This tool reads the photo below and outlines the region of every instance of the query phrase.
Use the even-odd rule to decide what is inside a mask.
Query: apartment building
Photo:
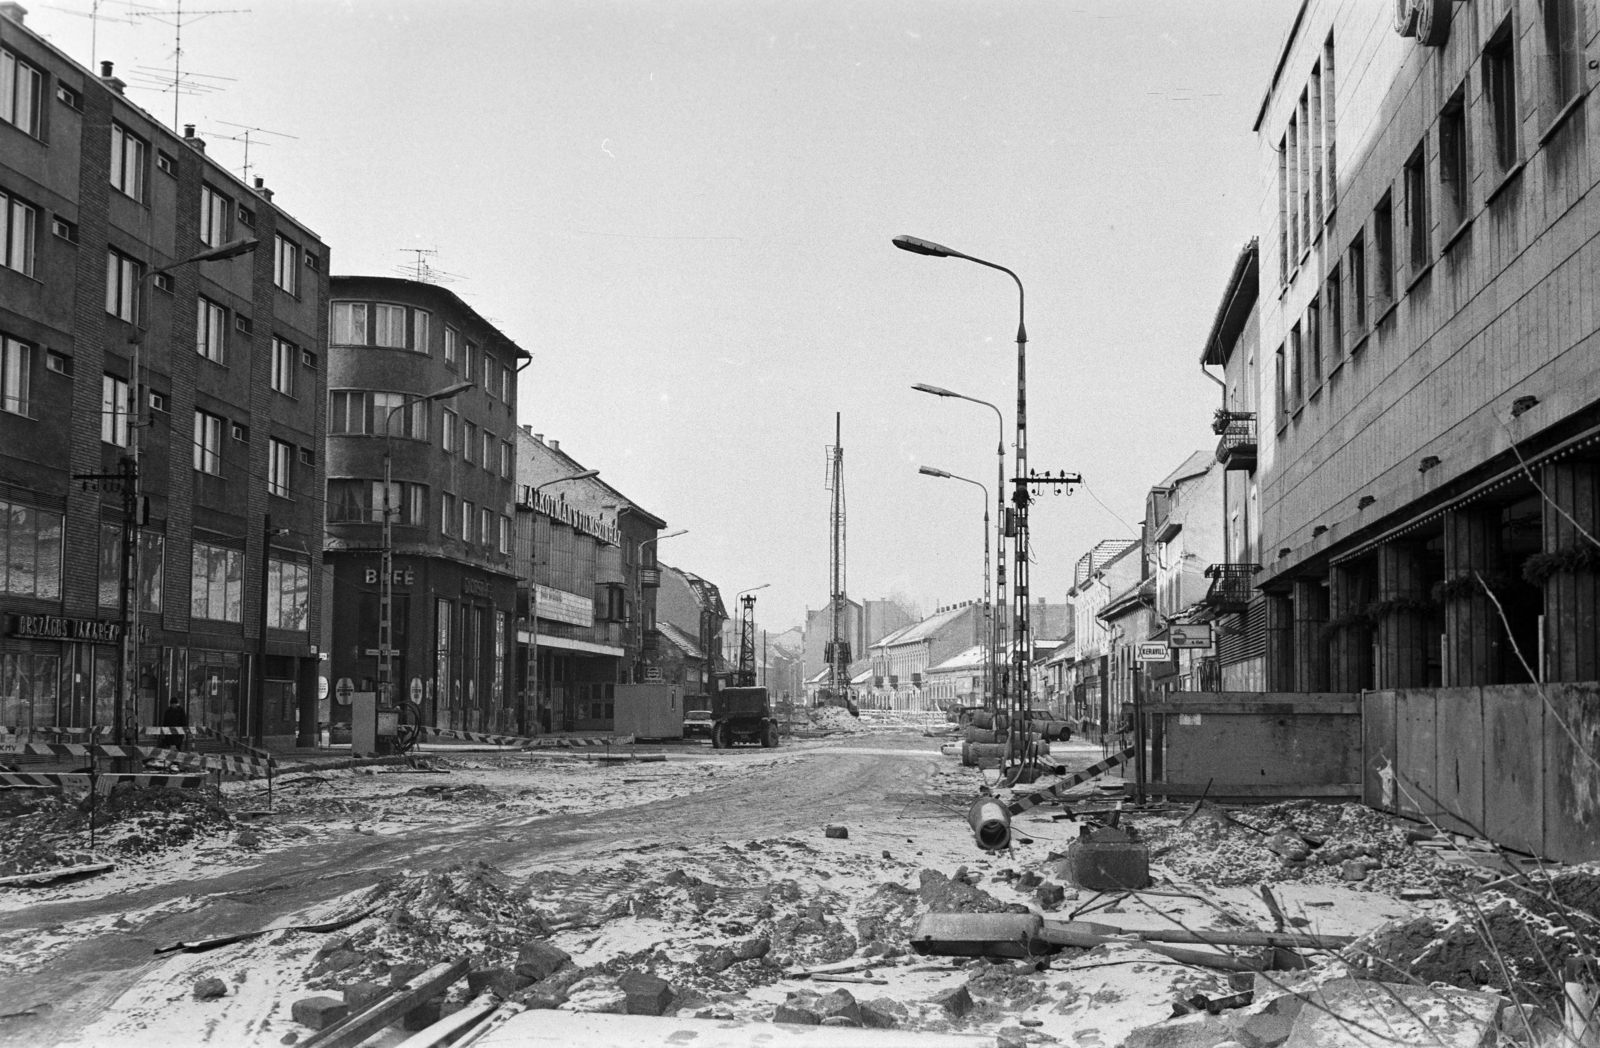
[[[389,615],[395,699],[416,702],[427,724],[454,730],[509,732],[517,726],[512,650],[518,593],[513,554],[517,372],[531,357],[451,291],[441,286],[402,278],[352,275],[332,277],[328,323],[325,556],[332,568],[330,670],[335,690],[380,690],[383,611],[382,561],[387,513],[392,566]],[[348,724],[349,708],[336,702],[331,711],[334,725]]]
[[[1588,130],[1595,73],[1589,55],[1598,12],[1584,0],[1483,0],[1457,4],[1403,3],[1399,9],[1310,0],[1298,12],[1256,119],[1264,178],[1258,386],[1259,588],[1265,594],[1268,690],[1337,691],[1600,679],[1600,637],[1594,540],[1600,520],[1600,379],[1592,289],[1600,262],[1597,143]]]
[[[132,728],[150,725],[171,697],[186,705],[191,724],[281,747],[313,741],[321,609],[311,593],[321,567],[328,246],[280,206],[259,177],[249,186],[211,158],[191,127],[180,136],[127,97],[110,61],[94,74],[27,27],[20,4],[0,3],[0,551],[0,725]]]

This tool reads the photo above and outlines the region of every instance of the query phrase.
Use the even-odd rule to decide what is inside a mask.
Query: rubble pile
[[[221,835],[233,829],[233,818],[215,797],[205,791],[119,785],[107,797],[94,797],[95,855],[122,860],[155,854],[202,838]],[[92,861],[90,849],[90,797],[71,802],[61,790],[13,790],[0,793],[0,876],[37,872]]]
[[[864,723],[846,709],[833,706],[819,706],[805,711],[813,729],[832,732],[852,732],[863,733],[873,731],[872,726]]]
[[[1461,884],[1464,875],[1412,846],[1405,829],[1383,814],[1356,803],[1334,804],[1300,800],[1232,812],[1207,804],[1185,822],[1179,813],[1142,820],[1152,859],[1163,863],[1176,877],[1214,886],[1252,886],[1263,882],[1292,881],[1327,884],[1343,882],[1359,889],[1395,894],[1403,888],[1447,888]]]

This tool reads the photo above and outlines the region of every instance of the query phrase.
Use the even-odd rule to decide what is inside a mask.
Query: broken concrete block
[[[895,1027],[908,1013],[908,1009],[901,1003],[891,998],[886,997],[859,1003],[859,1011],[862,1024],[867,1027],[885,1029]]]
[[[832,839],[847,839],[849,835],[847,827],[840,825],[828,825],[825,830],[825,837]]]
[[[861,1021],[861,1014],[859,1006],[853,995],[847,989],[839,988],[818,998],[812,1009],[825,1020],[834,1017],[848,1018],[854,1024],[859,1025]]]
[[[196,981],[193,988],[193,996],[197,999],[211,999],[226,996],[227,992],[227,986],[221,979],[214,977],[204,977]]]
[[[930,1003],[935,1004],[953,1017],[959,1018],[970,1012],[973,1006],[973,1001],[965,984],[940,992],[929,999]]]
[[[545,941],[535,941],[523,945],[519,950],[515,969],[517,973],[536,981],[542,980],[560,969],[572,960],[569,954]]]
[[[1037,872],[1029,871],[1021,874],[1016,881],[1016,887],[1020,889],[1027,889],[1036,887],[1042,883],[1043,879]]]
[[[1498,994],[1467,991],[1450,987],[1432,988],[1403,984],[1362,981],[1346,978],[1328,982],[1310,996],[1313,1003],[1300,1008],[1282,1048],[1353,1048],[1370,1044],[1371,1038],[1362,1030],[1381,1029],[1394,1044],[1433,1044],[1471,1048],[1494,1041],[1496,1021],[1505,1002]]]
[[[281,1038],[279,1043],[286,1045],[292,1045],[298,1042],[299,1036],[298,1032],[290,1031]]]
[[[350,1011],[349,1005],[338,999],[326,996],[318,996],[295,1001],[291,1009],[292,1019],[315,1030],[319,1030],[345,1017]]]
[[[398,988],[424,972],[428,966],[420,962],[405,962],[392,967],[389,972],[389,979],[391,988]]]
[[[783,1023],[805,1025],[820,1025],[822,1019],[815,1012],[791,1002],[786,1002],[777,1006],[772,1021],[776,1023]]]
[[[1281,831],[1268,839],[1265,843],[1266,847],[1286,860],[1296,862],[1305,860],[1309,854],[1309,849],[1305,841],[1297,835],[1286,831]]]
[[[672,1000],[672,988],[666,980],[644,972],[630,971],[619,976],[618,984],[625,995],[626,1014],[660,1016],[666,1011]]]
[[[578,980],[569,989],[566,1002],[561,1006],[562,1010],[596,1013],[627,1014],[627,995],[615,979],[605,975],[594,975]]]
[[[1061,885],[1049,882],[1040,885],[1037,889],[1035,896],[1041,908],[1052,909],[1061,904],[1065,897],[1065,890]]]
[[[1150,885],[1148,846],[1138,842],[1097,842],[1079,839],[1068,846],[1066,856],[1059,869],[1077,887],[1098,891],[1141,889]]]
[[[822,1019],[820,1026],[831,1027],[860,1028],[864,1025],[860,1021],[851,1019],[845,1016],[830,1016]]]
[[[343,998],[353,1011],[358,1010],[375,1000],[385,995],[386,991],[381,985],[375,982],[366,980],[358,980],[345,985],[343,989]]]
[[[1350,859],[1342,863],[1340,873],[1341,877],[1344,881],[1357,882],[1365,880],[1369,871],[1369,864],[1363,859]]]
[[[721,972],[738,962],[739,958],[733,950],[727,947],[720,947],[706,955],[702,962],[710,971]]]
[[[349,949],[339,949],[328,954],[322,958],[316,970],[320,973],[330,973],[344,970],[359,965],[363,959],[361,954]]]
[[[474,997],[486,992],[491,992],[502,998],[506,998],[532,984],[536,981],[511,969],[499,968],[492,968],[468,972],[469,994]]]
[[[764,937],[759,937],[746,940],[740,943],[733,951],[736,961],[744,961],[760,959],[768,954],[771,948],[770,940]]]
[[[1199,1012],[1133,1030],[1122,1043],[1121,1048],[1212,1048],[1235,1038],[1234,1028],[1226,1018]]]

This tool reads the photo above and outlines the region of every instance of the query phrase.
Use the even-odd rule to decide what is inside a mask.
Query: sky
[[[1236,255],[1256,230],[1262,182],[1252,123],[1295,8],[1293,0],[1137,1],[543,0],[539,2],[254,0],[236,12],[217,0],[187,0],[181,64],[212,90],[179,97],[179,123],[196,123],[211,155],[242,174],[245,128],[251,128],[249,164],[282,207],[325,239],[335,274],[402,274],[421,248],[440,279],[534,356],[520,380],[519,418],[684,535],[661,542],[660,559],[715,581],[727,595],[762,584],[757,621],[778,632],[829,599],[827,449],[841,415],[848,522],[847,592],[856,600],[898,596],[926,612],[982,594],[984,498],[974,486],[918,475],[924,464],[994,485],[998,426],[989,408],[914,393],[912,383],[933,383],[1001,406],[1009,457],[1015,426],[1017,289],[1005,274],[960,260],[914,256],[891,246],[900,233],[935,241],[1014,269],[1027,289],[1029,466],[1081,473],[1086,485],[1070,497],[1044,495],[1031,510],[1034,598],[1064,601],[1074,562],[1098,540],[1135,535],[1147,489],[1213,438],[1208,423],[1219,396],[1197,361]],[[173,67],[175,0],[102,1],[94,23],[87,0],[28,3],[28,24],[84,64],[112,59],[133,100],[170,121],[174,94],[142,85],[145,70]]]

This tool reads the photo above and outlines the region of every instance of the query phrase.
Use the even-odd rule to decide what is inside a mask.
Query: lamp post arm
[[[1016,341],[1020,343],[1027,343],[1027,338],[1025,328],[1025,292],[1022,282],[1016,273],[1007,267],[973,256],[958,252],[952,251],[950,255],[971,261],[983,266],[1003,272],[1010,276],[1016,284],[1019,292],[1019,323]]]

